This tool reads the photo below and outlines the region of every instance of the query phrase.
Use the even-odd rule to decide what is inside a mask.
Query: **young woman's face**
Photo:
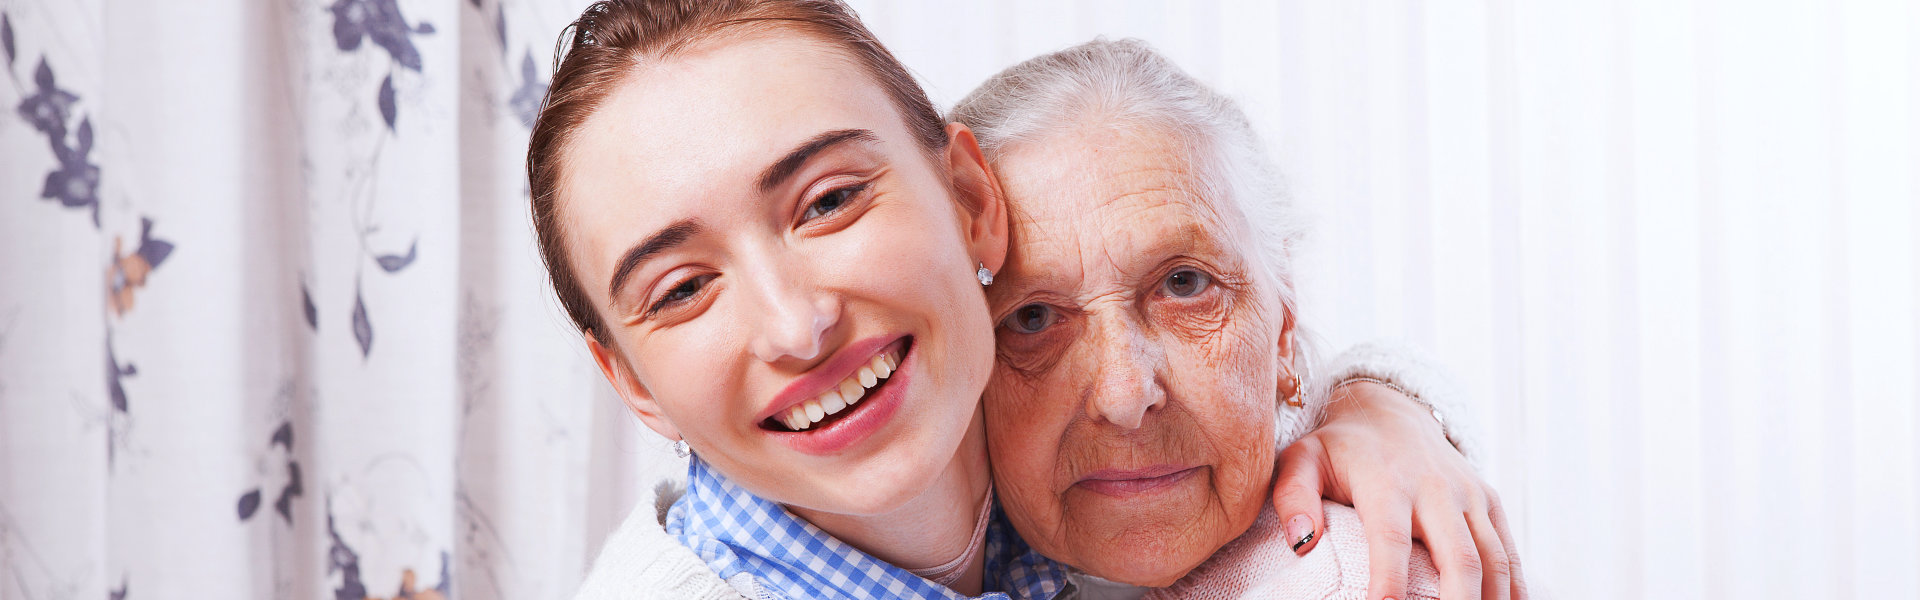
[[[925,490],[934,475],[954,461],[962,439],[977,422],[978,399],[992,368],[992,330],[975,272],[978,261],[996,269],[1005,252],[1004,214],[997,228],[956,201],[952,172],[985,169],[976,151],[927,151],[915,142],[894,104],[850,56],[805,36],[774,30],[709,41],[668,59],[641,63],[585,122],[567,152],[561,195],[563,234],[576,272],[607,326],[607,339],[589,343],[610,380],[647,424],[666,436],[684,438],[700,457],[752,492],[782,504],[841,514],[882,514]],[[971,136],[954,127],[968,150]]]

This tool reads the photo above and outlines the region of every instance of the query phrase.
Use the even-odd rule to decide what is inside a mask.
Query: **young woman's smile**
[[[821,455],[838,452],[860,443],[885,426],[899,408],[911,383],[911,339],[905,336],[889,337],[883,336],[867,339],[847,346],[836,356],[790,384],[774,400],[758,425],[777,439],[803,453]]]

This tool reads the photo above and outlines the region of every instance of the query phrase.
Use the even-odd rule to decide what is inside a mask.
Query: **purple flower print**
[[[24,98],[16,108],[16,113],[34,129],[46,135],[58,165],[44,179],[41,198],[58,201],[64,207],[90,209],[94,226],[99,227],[99,193],[102,169],[89,158],[93,143],[93,130],[89,119],[82,118],[73,136],[73,144],[69,143],[68,121],[74,116],[74,105],[80,100],[76,94],[59,88],[54,73],[43,56],[35,71],[35,91]]]
[[[98,196],[101,174],[100,167],[90,161],[88,156],[92,145],[92,128],[89,119],[83,119],[77,131],[75,146],[67,147],[63,135],[51,138],[51,144],[59,165],[45,177],[41,197],[58,201],[64,206],[70,208],[91,208],[95,225],[99,224],[99,203]]]
[[[422,68],[421,55],[410,39],[411,34],[429,34],[434,32],[434,26],[423,22],[416,28],[410,28],[401,14],[396,0],[337,0],[330,8],[334,18],[333,31],[337,48],[343,51],[356,50],[367,37],[376,45],[386,50],[393,59],[403,67],[418,71]]]
[[[58,88],[53,72],[43,56],[37,67],[34,79],[37,88],[33,94],[27,96],[16,109],[18,114],[35,128],[63,145],[66,135],[66,124],[71,115],[73,104],[79,99],[75,94]]]
[[[524,57],[521,66],[522,83],[510,99],[510,104],[515,112],[520,118],[523,124],[530,127],[538,113],[548,88],[548,82],[539,76],[535,62],[529,49]]]

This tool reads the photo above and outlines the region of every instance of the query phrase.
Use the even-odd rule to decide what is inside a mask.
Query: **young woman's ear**
[[[677,441],[681,439],[677,429],[663,413],[646,388],[640,383],[628,362],[614,349],[601,344],[592,334],[585,334],[584,337],[593,358],[606,378],[627,405],[646,426],[669,440]]]
[[[948,123],[947,128],[949,143],[947,153],[948,167],[962,206],[962,215],[970,248],[975,259],[991,271],[999,272],[1005,264],[1008,250],[1009,217],[1007,204],[1001,187],[970,129],[961,123]]]

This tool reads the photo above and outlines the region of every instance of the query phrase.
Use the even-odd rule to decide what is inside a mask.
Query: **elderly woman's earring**
[[[674,451],[677,457],[682,458],[689,458],[691,454],[690,448],[684,440],[676,440],[673,445]]]
[[[993,273],[983,265],[985,264],[980,262],[976,272],[976,276],[978,280],[983,287],[992,285],[993,279]]]
[[[1308,397],[1312,376],[1310,363],[1303,363],[1296,379],[1296,388],[1295,397],[1288,402],[1297,407],[1304,407]],[[1297,337],[1294,343],[1294,361],[1303,361],[1304,357],[1300,350]]]
[[[1304,366],[1295,374],[1291,361],[1288,365],[1289,374],[1292,380],[1292,393],[1284,399],[1286,405],[1298,408],[1304,407],[1308,396],[1311,376],[1310,366]],[[1295,360],[1299,360],[1298,344],[1295,343]]]
[[[1290,380],[1292,380],[1290,386],[1292,389],[1283,400],[1286,405],[1298,408],[1304,406],[1305,390],[1305,380],[1292,372],[1291,366],[1288,366]]]

